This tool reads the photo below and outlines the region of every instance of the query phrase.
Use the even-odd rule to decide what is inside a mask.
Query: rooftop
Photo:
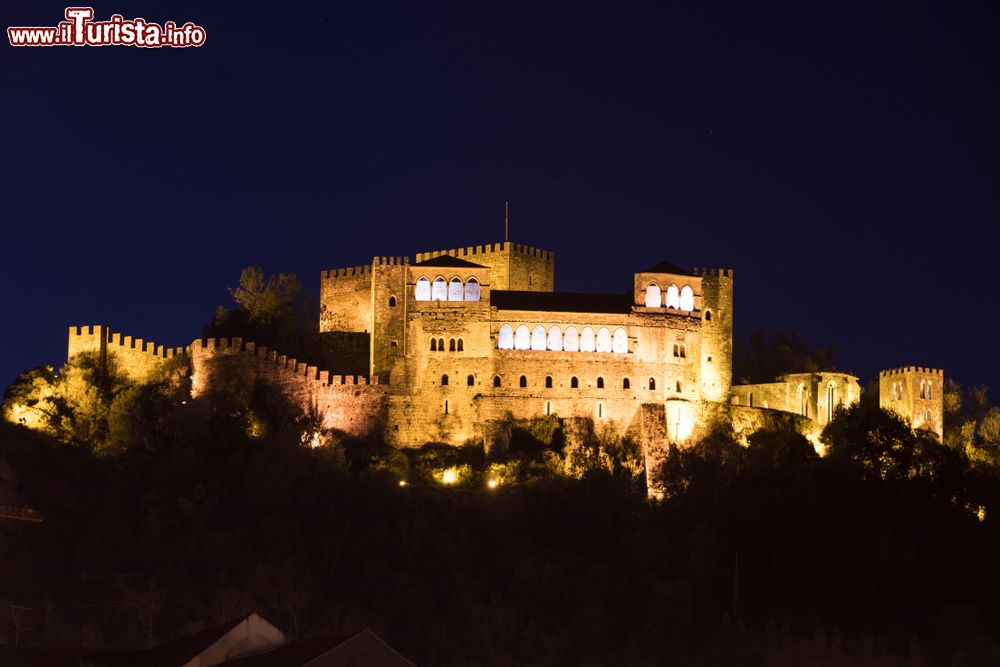
[[[689,276],[694,276],[693,272],[687,269],[682,268],[677,265],[667,261],[661,261],[655,265],[642,271],[642,273],[661,273],[682,275]]]
[[[451,255],[441,255],[436,257],[418,262],[411,266],[443,267],[472,268],[487,268],[482,265],[467,261]]]

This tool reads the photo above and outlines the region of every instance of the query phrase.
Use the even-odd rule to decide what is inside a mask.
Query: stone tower
[[[732,379],[733,294],[733,271],[729,269],[695,269],[695,274],[702,276],[702,324],[701,363],[702,397],[712,401],[728,401]]]
[[[879,396],[880,406],[884,409],[893,411],[911,424],[914,429],[933,432],[939,440],[943,439],[943,370],[916,366],[908,366],[881,371],[879,379]]]

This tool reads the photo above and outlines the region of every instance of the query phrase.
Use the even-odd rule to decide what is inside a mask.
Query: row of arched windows
[[[657,283],[653,282],[646,287],[645,294],[645,306],[653,308],[664,307],[689,312],[695,309],[693,289],[687,285],[680,289],[674,284],[669,285],[664,292]]]
[[[679,344],[675,343],[673,346],[673,356],[680,358],[686,358],[686,349],[684,344]]]
[[[570,379],[570,388],[575,389],[579,389],[579,378],[573,375]],[[518,381],[518,386],[525,389],[528,385],[527,376],[521,375]],[[498,388],[503,386],[501,375],[495,375],[493,381],[493,387]],[[650,390],[656,390],[656,382],[655,378],[649,377],[646,387]],[[596,388],[601,389],[605,389],[605,382],[604,378],[599,376],[596,380]],[[622,389],[627,390],[631,388],[630,378],[622,378]],[[552,376],[546,376],[545,381],[545,388],[549,389],[553,388],[553,380]],[[682,382],[678,379],[675,383],[675,388],[676,392],[682,392],[683,388]],[[447,376],[442,376],[442,384],[447,385]],[[469,386],[473,386],[473,379],[471,375],[469,377]]]
[[[563,332],[559,326],[552,326],[547,332],[540,324],[529,330],[527,325],[519,325],[515,331],[509,324],[501,326],[498,335],[498,349],[566,351],[629,353],[628,333],[622,328],[618,328],[612,333],[607,327],[602,327],[595,333],[589,325],[580,331],[574,326],[570,326]]]
[[[414,297],[415,301],[457,301],[478,302],[480,298],[480,284],[474,276],[464,282],[457,276],[452,277],[450,281],[446,281],[445,277],[439,276],[432,281],[425,277],[420,277],[416,283]]]
[[[457,351],[460,352],[464,351],[464,343],[462,338],[451,338],[449,341],[447,351],[453,352]],[[445,345],[445,340],[442,338],[433,338],[432,336],[430,344],[430,351],[442,352],[446,350]]]

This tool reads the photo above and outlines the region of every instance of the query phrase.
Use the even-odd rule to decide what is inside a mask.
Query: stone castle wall
[[[320,315],[319,328],[320,332],[340,331],[345,332],[370,332],[372,324],[372,265],[358,266],[331,270],[322,272],[320,287]]]
[[[879,401],[882,408],[892,411],[904,418],[915,429],[923,429],[933,432],[939,439],[943,439],[943,371],[939,369],[917,366],[908,366],[880,371],[879,378]],[[893,385],[898,386],[901,393],[893,393]],[[921,393],[922,384],[925,390]]]
[[[143,382],[153,378],[177,357],[187,357],[190,353],[190,347],[167,348],[152,342],[111,331],[109,327],[103,325],[69,326],[67,353],[67,361],[81,353],[95,353],[102,364],[111,361],[118,371],[134,381]]]

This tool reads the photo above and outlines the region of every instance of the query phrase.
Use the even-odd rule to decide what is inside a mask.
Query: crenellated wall
[[[944,378],[942,369],[917,366],[906,366],[881,371],[879,375],[879,401],[882,408],[893,411],[911,424],[913,429],[932,431],[939,440],[943,439],[943,390]]]
[[[319,328],[320,332],[340,331],[345,332],[370,332],[372,317],[372,265],[359,266],[329,270],[321,272],[320,297],[320,313]]]
[[[518,243],[505,242],[460,248],[417,253],[416,258],[417,263],[444,255],[449,255],[488,267],[491,275],[490,283],[495,290],[517,290],[550,292],[554,291],[554,253]]]
[[[102,364],[111,360],[118,371],[135,381],[144,382],[152,378],[166,366],[167,362],[177,357],[187,357],[190,353],[190,347],[167,348],[153,342],[113,332],[105,325],[70,326],[67,350],[67,361],[78,354],[86,352],[96,353]]]

